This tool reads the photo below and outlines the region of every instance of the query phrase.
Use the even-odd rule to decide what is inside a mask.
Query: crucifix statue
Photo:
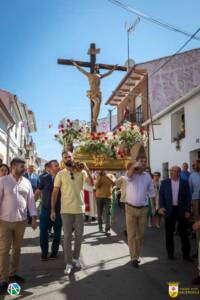
[[[72,65],[76,67],[79,71],[86,75],[89,81],[90,89],[87,93],[87,97],[90,99],[91,103],[91,129],[93,132],[96,131],[96,127],[98,124],[97,120],[99,115],[101,102],[102,98],[100,87],[101,79],[106,77],[110,75],[114,70],[127,71],[126,67],[114,65],[96,64],[96,54],[100,52],[100,49],[96,49],[96,44],[92,43],[88,52],[90,56],[90,63],[86,62],[77,61],[71,60],[58,59],[58,64],[68,65]],[[104,74],[100,74],[98,69],[105,69],[110,70]],[[84,69],[81,67],[88,67],[90,68],[90,72],[88,72]]]

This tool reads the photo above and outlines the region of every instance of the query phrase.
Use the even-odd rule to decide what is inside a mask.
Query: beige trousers
[[[72,259],[78,259],[80,256],[81,247],[83,234],[84,226],[84,214],[75,214],[63,213],[65,214],[61,214],[63,226],[64,236],[64,252],[65,262],[68,264],[72,264]],[[75,235],[74,242],[74,249],[72,252],[72,239],[73,227],[74,229],[74,237]]]
[[[145,227],[146,227],[147,213],[147,209],[146,207],[142,208],[135,208],[128,205],[126,205],[126,220],[128,239],[128,243],[131,259],[132,260],[136,260],[139,258],[141,250],[143,244]]]
[[[14,275],[18,271],[20,255],[21,245],[23,238],[25,230],[26,225],[26,221],[16,222],[9,222],[1,220],[0,221],[0,277],[2,281],[8,281],[9,276]],[[11,247],[12,244],[12,250],[11,255],[9,260],[9,254]]]

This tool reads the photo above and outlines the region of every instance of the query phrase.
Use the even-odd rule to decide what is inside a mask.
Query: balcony
[[[128,122],[134,123],[140,126],[144,121],[143,114],[143,113],[139,111],[134,111],[136,112],[132,112],[126,115],[128,116],[125,116],[125,120],[130,121]]]

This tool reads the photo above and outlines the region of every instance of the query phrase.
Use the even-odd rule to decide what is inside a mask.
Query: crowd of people
[[[100,232],[104,234],[109,238],[111,234],[111,226],[116,214],[116,203],[123,209],[125,223],[123,229],[128,241],[131,263],[133,267],[140,268],[141,253],[146,225],[150,228],[154,226],[159,230],[163,218],[165,226],[166,248],[167,255],[169,260],[175,260],[174,233],[178,233],[181,239],[183,259],[188,262],[192,262],[194,258],[198,258],[198,267],[199,273],[197,277],[192,280],[193,284],[200,284],[200,161],[195,161],[192,165],[192,172],[188,172],[188,164],[184,162],[182,169],[178,166],[172,166],[169,173],[169,177],[161,181],[161,175],[158,171],[152,174],[145,156],[138,156],[136,161],[128,164],[127,171],[119,175],[107,171],[91,172],[85,163],[73,161],[73,149],[65,149],[62,154],[62,160],[60,164],[57,160],[51,160],[45,166],[44,172],[39,176],[31,165],[26,170],[25,161],[19,158],[14,158],[11,162],[10,167],[4,164],[0,164],[0,293],[7,292],[9,282],[24,282],[24,278],[18,275],[20,251],[27,222],[32,226],[34,231],[37,227],[37,220],[39,216],[41,261],[53,260],[57,259],[63,230],[63,246],[65,265],[64,273],[70,275],[74,269],[81,269],[80,254],[85,222],[97,220]],[[193,223],[193,229],[196,233],[197,251],[192,257],[190,251],[189,224]],[[49,237],[53,228],[53,239],[49,250]]]

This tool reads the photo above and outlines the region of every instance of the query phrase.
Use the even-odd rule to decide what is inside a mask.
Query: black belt
[[[125,204],[131,207],[135,208],[140,209],[148,207],[148,205],[144,206],[135,206],[126,202]]]

